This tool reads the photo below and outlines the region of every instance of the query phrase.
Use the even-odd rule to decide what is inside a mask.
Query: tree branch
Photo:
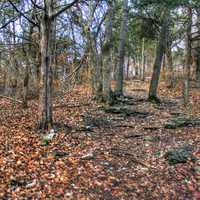
[[[39,25],[28,17],[16,7],[14,3],[10,0],[7,1],[12,5],[12,6],[18,13],[32,24],[35,26],[39,26]]]
[[[4,28],[12,22],[16,21],[17,17],[16,15],[15,17],[14,17],[9,20],[4,24],[0,27],[0,30]]]
[[[72,3],[68,4],[59,10],[55,13],[53,14],[52,18],[55,18],[61,14],[65,11],[70,8],[80,0],[74,0]]]
[[[37,3],[32,0],[31,1],[31,2],[33,5],[34,6],[39,9],[44,10],[44,8],[43,7],[38,5],[39,4],[35,4]]]
[[[95,37],[97,37],[101,29],[101,27],[106,18],[108,13],[106,12],[102,18],[102,19],[97,27],[97,30],[95,34]]]

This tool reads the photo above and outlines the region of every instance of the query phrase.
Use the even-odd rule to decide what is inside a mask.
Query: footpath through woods
[[[117,105],[106,108],[94,101],[89,90],[86,86],[78,86],[71,92],[63,97],[56,97],[54,106],[55,126],[55,135],[51,141],[45,144],[40,133],[36,130],[35,125],[37,121],[37,105],[36,100],[29,101],[29,109],[23,109],[21,105],[5,98],[0,98],[0,199],[69,199],[86,200],[100,199],[104,200],[165,199],[200,199],[200,103],[200,90],[193,88],[190,95],[191,102],[187,108],[182,107],[181,87],[169,90],[162,83],[159,92],[162,104],[154,104],[147,102],[147,82],[126,82],[126,98],[121,99]]]

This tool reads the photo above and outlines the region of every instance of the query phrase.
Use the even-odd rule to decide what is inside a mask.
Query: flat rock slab
[[[164,126],[165,128],[170,129],[174,129],[182,127],[193,126],[200,126],[200,118],[188,116],[177,116],[179,117],[174,117],[166,121],[165,125]]]
[[[108,128],[112,126],[113,122],[113,120],[112,120],[106,116],[102,115],[92,116],[92,114],[86,114],[84,115],[83,113],[82,118],[86,129],[90,129],[95,127],[100,128]]]
[[[145,118],[151,115],[152,115],[152,113],[144,111],[140,111],[136,110],[131,107],[123,106],[124,107],[120,106],[111,106],[113,107],[108,107],[104,109],[105,111],[105,112],[117,114],[122,114],[126,116],[130,116],[134,117]]]
[[[176,108],[177,104],[177,102],[173,101],[162,101],[161,103],[157,104],[154,105],[155,108],[159,110],[173,109],[174,110]]]

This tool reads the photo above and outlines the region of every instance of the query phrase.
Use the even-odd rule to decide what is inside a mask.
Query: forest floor
[[[181,91],[181,86],[169,90],[162,82],[159,91],[162,103],[158,105],[146,102],[148,84],[137,81],[128,81],[126,85],[126,95],[133,97],[122,104],[128,103],[127,110],[136,109],[135,114],[116,114],[105,112],[103,106],[94,101],[89,90],[86,86],[79,86],[63,97],[56,97],[54,105],[54,118],[57,123],[56,128],[56,135],[47,146],[42,143],[41,136],[35,127],[38,117],[37,112],[38,108],[36,100],[29,101],[29,109],[23,109],[20,103],[13,103],[10,99],[0,98],[0,199],[45,199],[98,200],[118,200],[167,199],[196,200],[200,199],[200,126],[191,126],[169,129],[165,128],[165,124],[168,119],[179,115],[200,116],[200,90],[193,88],[190,94],[190,103],[186,108],[182,106]],[[164,157],[167,151],[179,148],[185,145],[193,145],[193,150],[192,154],[197,158],[196,162],[191,160],[171,166]]]

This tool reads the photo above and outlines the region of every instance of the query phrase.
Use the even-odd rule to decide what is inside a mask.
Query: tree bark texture
[[[115,92],[117,96],[122,96],[123,94],[123,88],[124,70],[124,66],[125,48],[126,34],[127,30],[128,16],[128,0],[124,0],[123,3],[123,14],[121,24],[120,33],[120,37],[118,53],[117,73],[117,80]]]

